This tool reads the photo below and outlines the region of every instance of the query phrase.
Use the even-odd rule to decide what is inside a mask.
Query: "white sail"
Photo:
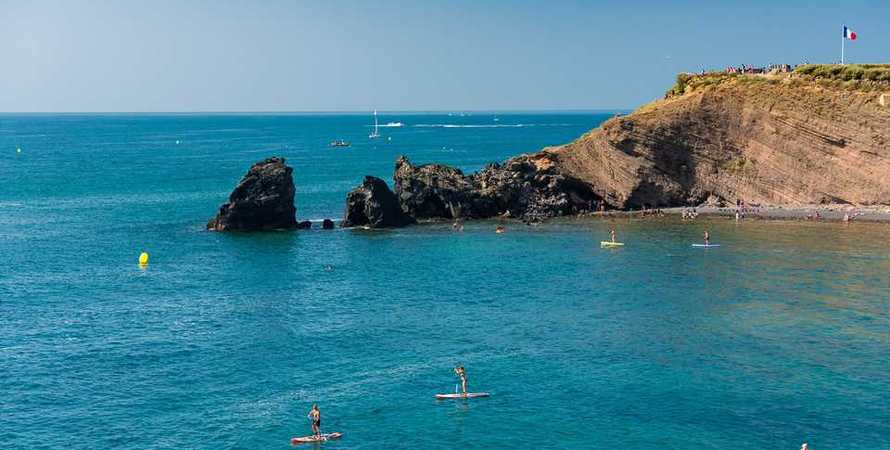
[[[375,108],[374,113],[374,129],[373,133],[368,136],[372,139],[376,138],[380,138],[379,129],[377,114],[377,110]]]

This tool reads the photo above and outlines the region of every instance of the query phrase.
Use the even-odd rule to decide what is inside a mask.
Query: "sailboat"
[[[374,131],[368,136],[371,140],[372,139],[380,138],[378,122],[377,114],[377,110],[375,108],[374,113]]]

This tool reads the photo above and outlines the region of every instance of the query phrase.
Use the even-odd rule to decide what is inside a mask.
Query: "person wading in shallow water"
[[[705,245],[709,245],[710,237],[709,233],[706,229],[704,232],[704,243]]]
[[[464,367],[462,365],[455,367],[454,372],[459,378],[461,382],[461,387],[463,395],[466,396],[468,393],[468,383]]]
[[[311,422],[312,432],[316,437],[321,437],[320,426],[321,419],[319,410],[317,404],[313,404],[313,405],[308,414],[307,417]]]

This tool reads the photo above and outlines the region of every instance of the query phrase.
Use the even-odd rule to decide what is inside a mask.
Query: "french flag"
[[[843,37],[846,39],[852,40],[856,40],[857,36],[857,34],[853,31],[848,28],[844,25],[843,28]]]

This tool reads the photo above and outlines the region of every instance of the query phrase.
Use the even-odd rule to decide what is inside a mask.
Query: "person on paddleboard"
[[[467,395],[468,391],[468,384],[465,370],[463,366],[460,365],[454,368],[455,373],[459,378],[461,382],[461,387],[463,395]]]
[[[616,241],[616,232],[614,228],[613,227],[610,231],[610,234],[611,242],[615,243]]]
[[[319,410],[317,404],[313,404],[313,405],[308,414],[307,417],[311,422],[312,432],[316,437],[321,437],[320,426],[321,419]]]
[[[704,244],[707,245],[711,245],[709,244],[710,236],[708,230],[705,230],[704,233]]]

